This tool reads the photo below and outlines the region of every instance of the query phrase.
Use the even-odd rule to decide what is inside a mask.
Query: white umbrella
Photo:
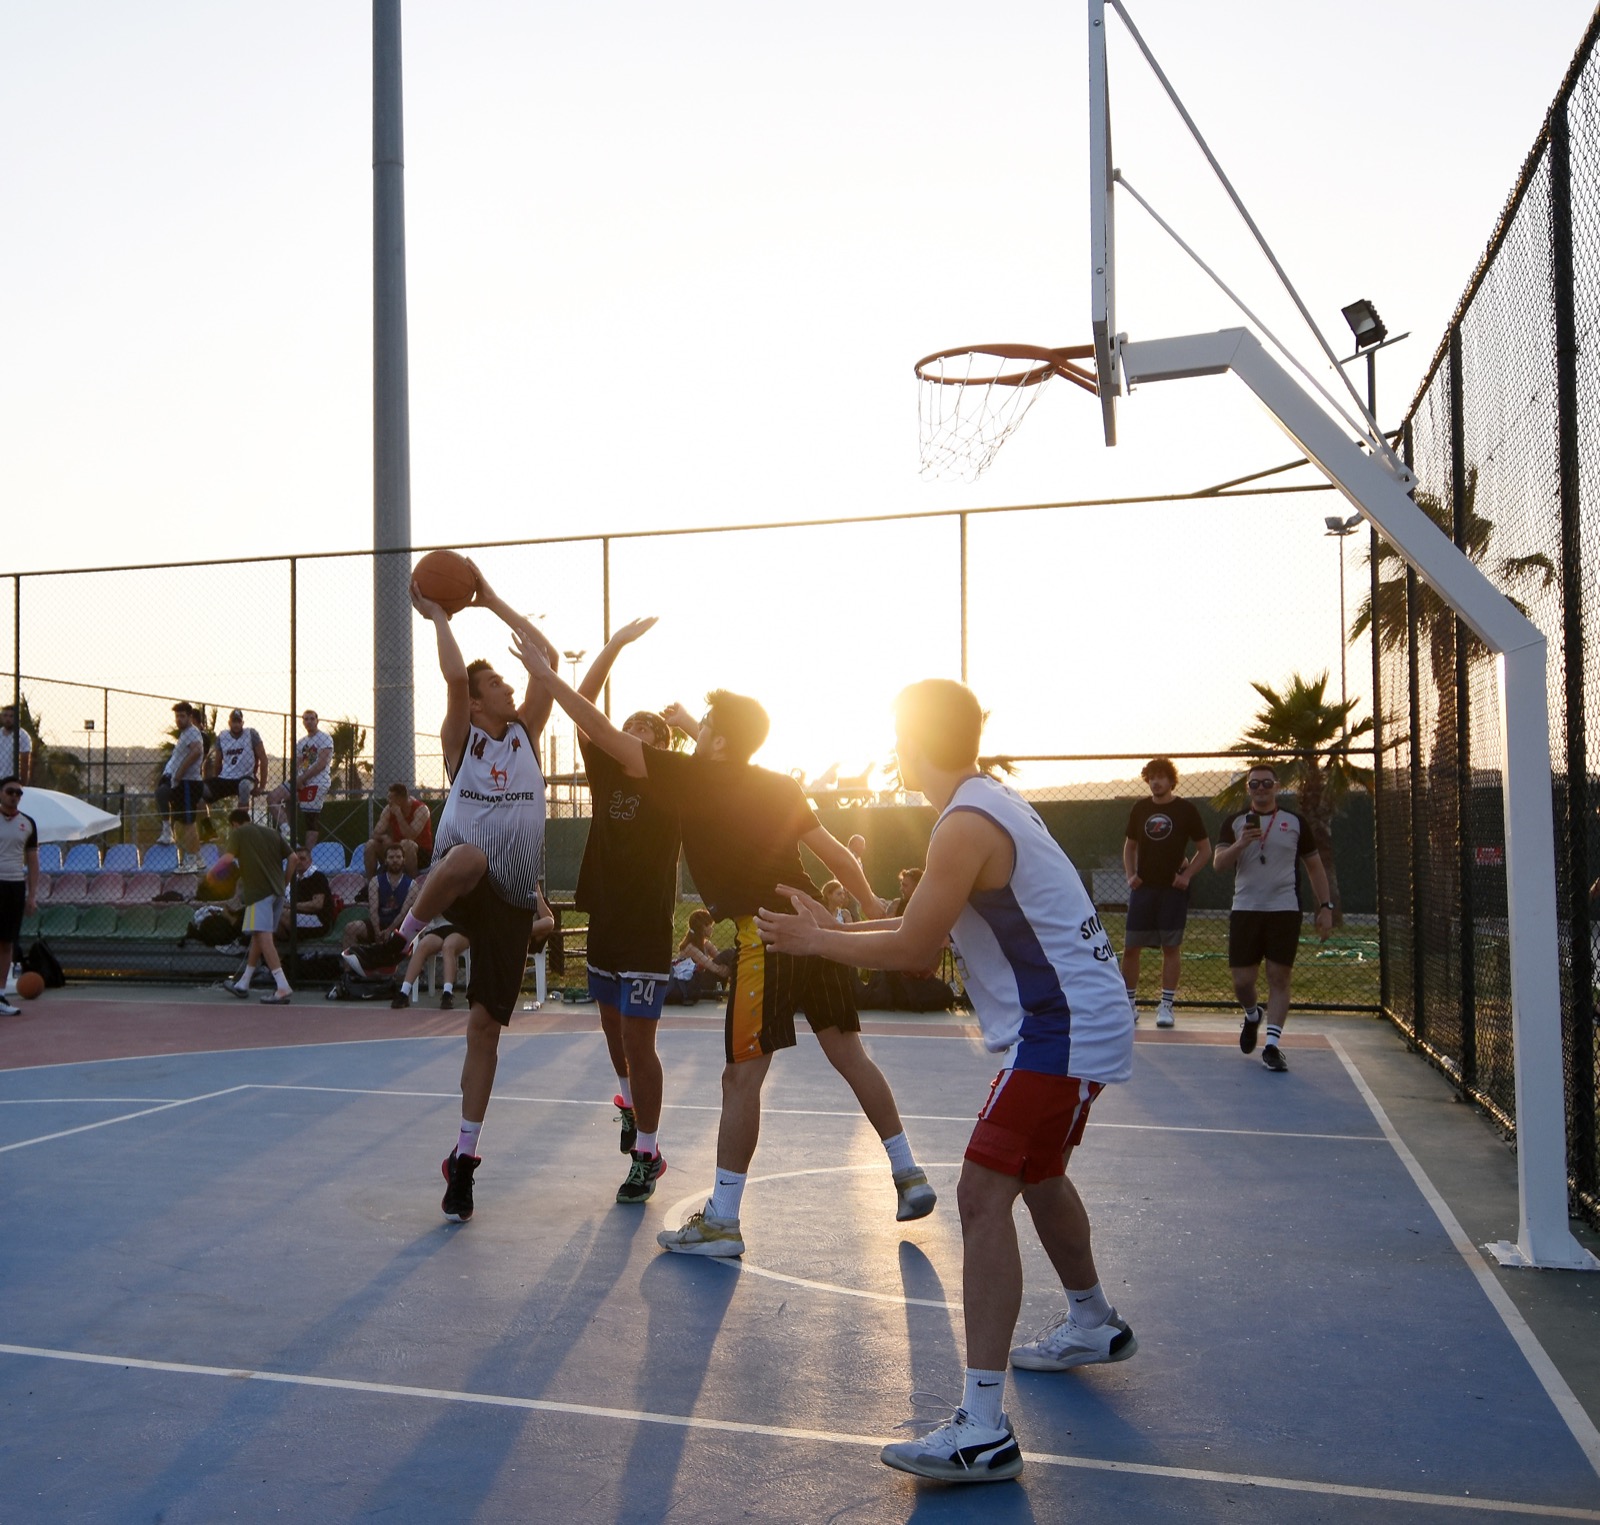
[[[93,806],[84,800],[55,790],[26,786],[18,808],[34,821],[39,843],[55,843],[87,840],[121,826],[120,817]]]

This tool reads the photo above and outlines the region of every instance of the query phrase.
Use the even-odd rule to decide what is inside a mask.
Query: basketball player
[[[642,779],[629,777],[621,765],[580,731],[579,742],[594,804],[577,888],[576,905],[588,913],[588,992],[597,1004],[619,1091],[614,1100],[622,1119],[621,1148],[630,1155],[630,1168],[614,1199],[620,1204],[641,1204],[650,1198],[667,1166],[657,1144],[664,1083],[655,1041],[671,972],[673,920],[680,841],[678,811]],[[654,616],[628,624],[613,635],[585,675],[578,692],[592,703],[597,700],[620,651],[656,624]],[[669,748],[672,729],[659,713],[641,711],[629,716],[621,729],[646,747]]]
[[[457,1143],[441,1166],[447,1187],[440,1206],[447,1217],[464,1223],[473,1215],[473,1175],[481,1161],[479,1141],[497,1065],[499,1039],[519,1001],[542,869],[546,784],[539,764],[538,741],[551,707],[545,690],[532,681],[520,706],[511,685],[486,661],[465,662],[442,607],[422,597],[413,583],[413,607],[434,624],[440,668],[447,685],[447,708],[440,735],[451,786],[435,835],[436,858],[426,882],[395,939],[397,956],[438,914],[467,935],[472,949],[466,1053],[461,1077],[462,1117]],[[480,574],[472,605],[494,611],[516,635],[519,655],[530,667],[556,662],[558,652],[493,591]]]
[[[762,906],[786,905],[779,883],[808,884],[798,851],[803,842],[873,916],[883,909],[855,857],[819,823],[795,779],[752,765],[749,759],[766,738],[769,717],[756,700],[721,690],[712,692],[693,756],[657,749],[618,729],[552,668],[535,674],[594,744],[615,758],[629,777],[645,779],[679,813],[684,852],[697,887],[715,919],[736,921],[738,962],[725,1013],[726,1060],[714,1190],[708,1202],[681,1227],[658,1234],[658,1244],[673,1252],[725,1258],[744,1254],[739,1215],[745,1182],[759,1136],[761,1091],[774,1051],[795,1045],[794,1013],[802,1008],[828,1060],[849,1085],[888,1154],[900,1222],[932,1212],[937,1196],[913,1157],[888,1082],[861,1046],[854,980],[849,971],[819,959],[766,953],[753,918]],[[675,705],[664,716],[672,723],[692,718]]]
[[[9,774],[0,780],[0,988],[9,981],[14,947],[24,918],[36,911],[40,868],[36,825],[33,819],[19,809],[25,788],[17,775]],[[20,1010],[0,996],[0,1015],[20,1015]]]
[[[268,765],[268,755],[258,730],[245,725],[242,711],[235,709],[230,714],[227,729],[219,734],[206,760],[204,794],[207,804],[226,796],[234,796],[240,806],[248,810],[252,794],[265,790]]]
[[[1137,1349],[1133,1334],[1100,1288],[1086,1209],[1064,1170],[1102,1088],[1131,1076],[1133,1025],[1113,950],[1074,866],[1021,795],[978,770],[982,713],[972,692],[959,683],[936,679],[911,685],[896,700],[897,757],[901,779],[938,809],[922,880],[900,919],[841,926],[806,895],[791,896],[797,916],[762,910],[759,931],[770,947],[866,967],[917,971],[935,963],[951,935],[987,1049],[1004,1057],[965,1153],[958,1194],[963,1235],[963,1301],[968,1365],[963,1403],[949,1422],[920,1439],[885,1446],[880,1458],[889,1466],[931,1478],[967,1482],[1014,1478],[1022,1468],[1021,1452],[1002,1408],[1007,1350],[1021,1306],[1022,1272],[1013,1208],[1020,1193],[1068,1297],[1068,1308],[1035,1340],[1010,1352],[1012,1365],[1046,1372],[1126,1358]]]

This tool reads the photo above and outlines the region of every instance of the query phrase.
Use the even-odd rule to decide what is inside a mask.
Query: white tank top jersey
[[[538,884],[542,873],[545,818],[545,782],[536,750],[523,725],[514,719],[498,740],[479,727],[471,727],[463,753],[452,771],[452,784],[435,835],[435,858],[460,842],[481,848],[488,861],[487,874],[496,893],[509,904],[526,908],[535,907]]]
[[[217,745],[221,761],[219,776],[226,781],[254,777],[256,762],[255,742],[259,739],[254,727],[245,727],[236,739],[229,730],[223,730],[218,737]]]
[[[1006,1054],[1005,1067],[1111,1083],[1129,1080],[1132,1072],[1133,1018],[1115,953],[1076,869],[1032,807],[1014,790],[984,775],[963,781],[935,824],[935,833],[951,813],[968,810],[994,823],[1011,838],[1016,858],[1009,884],[998,890],[974,891],[952,929],[961,974],[990,1052]]]

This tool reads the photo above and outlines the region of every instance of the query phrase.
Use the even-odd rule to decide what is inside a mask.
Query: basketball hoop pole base
[[[1360,449],[1245,328],[1123,344],[1122,364],[1129,385],[1233,372],[1246,384],[1286,434],[1479,637],[1500,663],[1500,720],[1518,1148],[1519,1220],[1515,1254],[1523,1265],[1580,1270],[1597,1269],[1595,1258],[1574,1238],[1569,1221],[1559,950],[1545,637],[1409,497],[1409,473]]]
[[[1543,1269],[1550,1268],[1529,1257],[1519,1245],[1507,1240],[1499,1240],[1483,1246],[1484,1251],[1503,1269]],[[1580,1253],[1586,1258],[1582,1264],[1563,1266],[1559,1269],[1586,1271],[1600,1271],[1600,1260],[1580,1247]]]

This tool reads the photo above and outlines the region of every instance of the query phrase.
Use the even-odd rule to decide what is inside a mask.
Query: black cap
[[[233,709],[230,714],[230,720],[238,720],[242,721],[244,719],[243,712],[238,709]]]

